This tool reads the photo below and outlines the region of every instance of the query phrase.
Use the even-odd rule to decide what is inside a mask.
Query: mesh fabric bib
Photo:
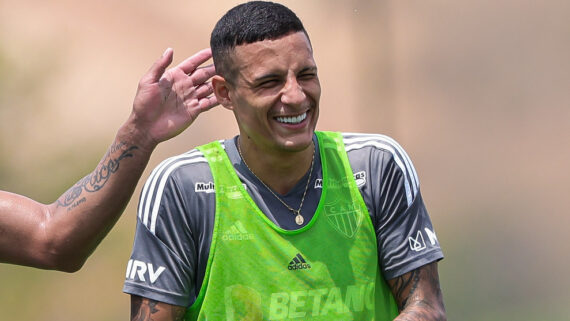
[[[391,320],[398,315],[397,307],[392,295],[380,274],[378,265],[376,236],[364,202],[354,180],[340,133],[317,132],[323,172],[322,193],[318,207],[311,221],[300,230],[290,231],[279,228],[262,213],[245,189],[220,143],[215,142],[199,147],[208,161],[214,178],[216,198],[216,209],[214,231],[204,281],[196,302],[188,310],[185,320]]]

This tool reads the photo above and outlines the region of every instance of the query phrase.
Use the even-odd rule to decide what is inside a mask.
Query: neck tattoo
[[[240,143],[242,138],[238,138],[237,146],[238,152],[240,156],[247,168],[253,175],[255,177],[259,180],[268,191],[288,209],[295,215],[295,221],[297,225],[301,226],[304,222],[304,218],[301,214],[301,210],[303,205],[310,182],[314,165],[315,152],[315,148],[313,148],[313,153],[310,168],[309,175],[304,191],[303,195],[300,202],[299,208],[296,210],[283,201],[279,196],[258,177],[248,165],[243,156],[241,150]]]

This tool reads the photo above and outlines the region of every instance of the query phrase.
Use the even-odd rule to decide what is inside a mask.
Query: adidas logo
[[[227,241],[237,241],[250,240],[254,238],[254,235],[248,232],[240,221],[235,222],[230,228],[225,231],[222,237],[222,240]]]
[[[288,266],[289,271],[290,270],[294,270],[309,269],[311,268],[310,264],[306,262],[302,255],[299,252],[291,261]]]

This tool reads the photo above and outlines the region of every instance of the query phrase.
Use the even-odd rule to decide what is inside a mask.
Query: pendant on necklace
[[[295,220],[296,224],[300,226],[301,225],[304,223],[304,219],[303,216],[300,215],[300,213],[298,213],[295,218]]]

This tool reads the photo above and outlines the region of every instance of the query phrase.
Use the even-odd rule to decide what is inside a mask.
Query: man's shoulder
[[[156,180],[166,180],[170,178],[183,179],[186,181],[199,181],[211,177],[211,171],[207,160],[203,153],[197,147],[191,150],[181,154],[169,157],[164,160],[157,165],[149,176],[149,180],[153,179]],[[219,141],[223,149],[224,147],[223,141]]]
[[[410,202],[418,189],[419,183],[419,179],[411,159],[406,152],[397,141],[387,135],[377,134],[353,133],[342,133],[343,139],[350,163],[355,168],[360,168],[367,169],[372,173],[384,173],[384,175],[397,171],[400,172],[405,183],[404,186]]]
[[[162,220],[171,220],[175,222],[189,219],[194,222],[204,218],[204,213],[208,214],[209,208],[213,208],[212,203],[215,190],[211,171],[206,157],[197,147],[187,152],[167,158],[154,168],[143,187],[139,201],[138,216],[142,223],[154,234],[165,226]],[[208,203],[206,210],[200,207]],[[181,218],[187,216],[191,218]]]
[[[397,141],[391,137],[383,134],[364,133],[341,132],[345,146],[345,148],[348,153],[355,152],[376,152],[394,154],[405,155],[405,151]]]
[[[150,176],[160,175],[161,176],[165,175],[169,176],[171,175],[178,174],[181,172],[196,173],[196,169],[204,167],[204,168],[208,168],[207,161],[203,153],[199,150],[195,148],[187,152],[177,155],[169,157],[165,159],[156,166]]]

